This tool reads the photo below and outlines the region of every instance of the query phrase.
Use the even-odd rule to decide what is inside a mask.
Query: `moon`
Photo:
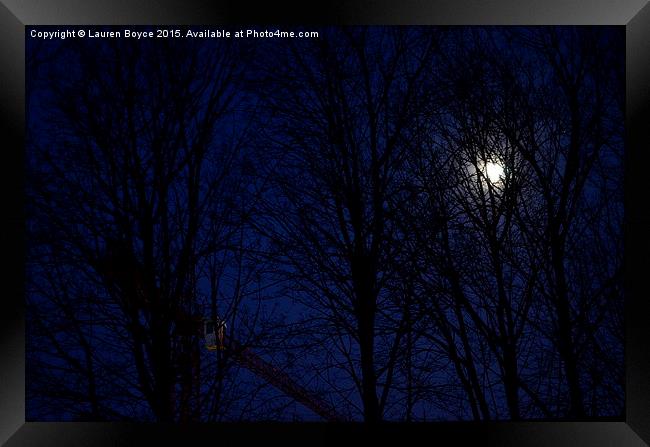
[[[494,162],[485,162],[485,174],[488,179],[491,183],[496,183],[502,180],[504,171],[503,167],[499,164]]]

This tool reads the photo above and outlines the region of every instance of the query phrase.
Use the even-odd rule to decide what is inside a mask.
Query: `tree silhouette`
[[[319,38],[253,42],[245,39],[197,40],[28,42],[28,415],[29,419],[199,421],[244,420],[301,420],[334,413],[350,420],[567,419],[620,416],[623,407],[622,172],[623,142],[623,34],[617,29],[584,27],[518,28],[350,27],[319,29]],[[224,345],[214,352],[202,349],[203,321],[225,321]],[[326,410],[310,413],[310,398]]]
[[[235,88],[241,77],[245,49],[230,45],[216,46],[103,43],[99,47],[80,43],[55,50],[67,55],[49,68],[48,88],[37,98],[48,105],[29,123],[34,127],[31,158],[30,221],[39,229],[31,249],[34,294],[30,302],[30,317],[35,329],[30,347],[49,353],[55,345],[60,355],[48,362],[44,353],[32,356],[40,360],[33,373],[48,375],[46,368],[61,367],[67,374],[56,380],[78,380],[65,385],[70,393],[86,382],[92,407],[91,418],[152,417],[160,421],[197,419],[222,390],[225,359],[219,358],[218,372],[201,376],[200,335],[201,317],[220,312],[235,332],[239,318],[253,318],[240,309],[245,287],[253,284],[253,269],[242,257],[243,194],[248,180],[237,164],[243,152],[240,140],[246,128],[233,115],[245,99]],[[70,319],[74,326],[54,323],[58,318]],[[209,294],[201,294],[203,282],[211,283]],[[69,396],[76,411],[80,411],[76,396]],[[76,356],[77,343],[83,350],[83,357]],[[50,270],[56,264],[57,275]]]

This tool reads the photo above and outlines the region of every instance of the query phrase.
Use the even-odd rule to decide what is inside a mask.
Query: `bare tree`
[[[618,321],[622,301],[613,299],[619,289],[621,260],[620,206],[622,122],[620,118],[620,73],[610,73],[604,66],[587,65],[580,86],[582,96],[572,102],[585,115],[576,119],[557,100],[565,90],[560,69],[575,69],[568,60],[548,62],[552,48],[538,42],[531,50],[531,37],[511,32],[491,32],[480,30],[458,31],[447,39],[450,54],[435,75],[446,92],[437,108],[423,111],[416,146],[424,149],[412,151],[409,158],[409,204],[403,208],[405,232],[412,234],[411,269],[418,271],[420,313],[431,323],[421,334],[449,356],[474,418],[503,417],[493,383],[502,388],[509,417],[551,417],[559,411],[552,406],[564,401],[561,384],[565,378],[572,399],[566,413],[568,417],[584,416],[580,379],[585,381],[593,367],[603,373],[592,361],[583,363],[573,340],[590,338],[580,349],[601,351],[589,331],[599,331],[607,340],[617,340],[615,333],[602,326],[603,320]],[[567,30],[567,36],[555,36],[556,45],[568,45],[561,50],[588,59],[599,50],[610,59],[613,53],[602,51],[602,34]],[[566,178],[568,158],[573,143],[575,162],[581,166],[578,177]],[[564,378],[553,374],[558,357],[563,364]],[[602,255],[604,245],[612,252],[609,258],[587,253],[594,249]],[[571,213],[557,213],[567,203],[574,203]],[[612,371],[607,380],[620,381],[620,372]],[[582,326],[584,320],[592,321],[589,330]],[[556,246],[572,246],[571,252]],[[570,275],[573,287],[565,286]],[[571,131],[581,135],[570,139]],[[558,240],[558,224],[563,240]]]
[[[240,310],[246,297],[257,299],[247,287],[254,287],[251,265],[241,258],[242,246],[248,243],[242,235],[242,196],[248,179],[237,167],[242,156],[242,136],[246,129],[236,115],[245,102],[236,86],[243,72],[244,50],[236,45],[158,44],[101,43],[98,47],[83,43],[67,45],[64,56],[49,66],[48,76],[58,81],[37,93],[44,104],[31,118],[32,139],[30,208],[32,222],[42,232],[32,246],[32,284],[36,285],[30,300],[32,323],[42,329],[42,337],[35,337],[31,346],[38,351],[62,343],[54,360],[37,371],[45,375],[54,363],[73,370],[89,387],[93,419],[144,415],[162,421],[199,419],[206,405],[212,407],[217,385],[202,386],[200,353],[202,317],[218,312],[230,322],[229,330],[237,331],[239,319],[255,317]],[[73,327],[57,327],[55,318],[71,318]],[[213,379],[220,383],[225,366],[222,358]],[[147,407],[132,402],[139,395]],[[241,326],[244,335],[254,328]],[[51,265],[57,265],[58,275],[52,273]],[[74,353],[82,347],[82,358]],[[207,358],[207,369],[215,362]]]
[[[342,357],[342,368],[354,381],[361,397],[364,420],[370,422],[381,419],[392,383],[400,342],[405,332],[403,315],[395,314],[396,297],[389,292],[388,284],[395,279],[394,259],[400,249],[392,216],[396,199],[396,176],[402,165],[413,112],[421,100],[423,74],[435,51],[437,39],[433,33],[414,31],[352,29],[327,32],[327,38],[314,43],[292,45],[269,71],[267,104],[275,126],[268,134],[276,150],[273,156],[281,165],[273,176],[277,199],[273,204],[266,230],[283,258],[286,272],[295,282],[301,302],[314,311],[325,324],[325,339]]]

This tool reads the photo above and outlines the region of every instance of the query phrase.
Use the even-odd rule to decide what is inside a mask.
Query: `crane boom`
[[[308,408],[328,422],[343,422],[347,420],[342,416],[328,403],[298,384],[288,375],[270,363],[264,360],[253,352],[250,348],[243,348],[234,340],[224,337],[224,345],[229,348],[235,361],[285,394]]]

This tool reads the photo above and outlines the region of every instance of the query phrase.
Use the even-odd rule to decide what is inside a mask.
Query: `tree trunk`
[[[556,298],[555,302],[558,321],[558,331],[557,335],[558,349],[559,354],[562,361],[569,391],[570,404],[568,416],[572,418],[579,418],[584,416],[584,408],[582,392],[579,381],[578,368],[573,345],[570,316],[570,308],[568,292],[563,262],[564,256],[561,242],[554,238],[552,244],[553,268],[556,284]]]
[[[504,383],[506,398],[511,420],[520,420],[519,397],[519,383],[516,353],[516,348],[512,343],[508,341],[504,348],[503,366],[504,374]]]
[[[376,386],[376,376],[374,366],[374,323],[375,315],[374,306],[369,303],[360,307],[359,324],[359,340],[361,360],[362,382],[362,397],[364,409],[364,421],[372,423],[380,421],[379,408]]]

